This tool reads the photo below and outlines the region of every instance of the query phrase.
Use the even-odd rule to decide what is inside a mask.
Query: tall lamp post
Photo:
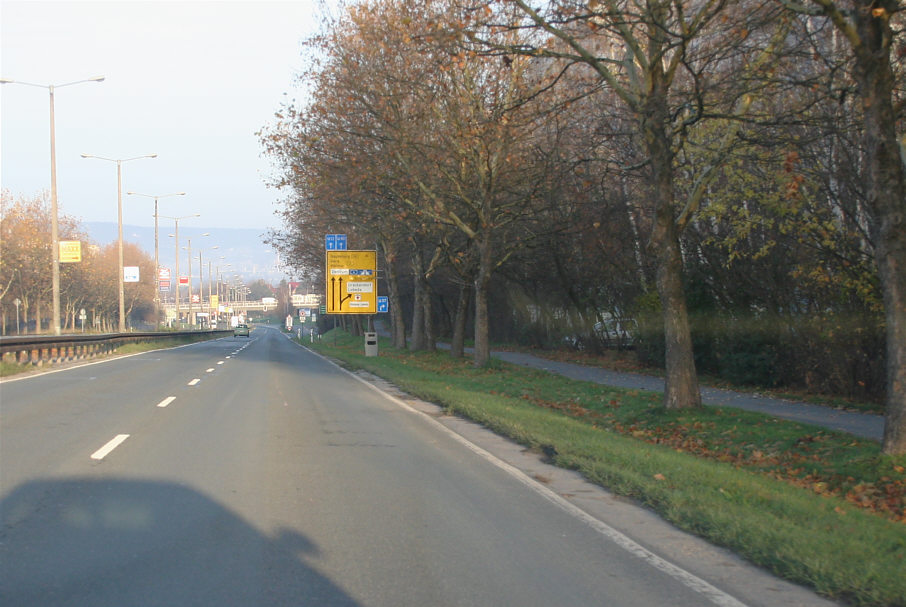
[[[66,86],[89,82],[101,82],[105,79],[104,75],[97,77],[55,85],[51,84],[45,85],[7,79],[0,79],[0,84],[19,84],[48,89],[50,102],[50,159],[51,181],[51,201],[52,277],[52,304],[53,330],[55,335],[61,335],[60,304],[59,243],[58,226],[58,209],[56,175],[55,148],[54,97],[54,89]]]
[[[143,158],[156,158],[158,154],[152,154],[123,159],[114,159],[82,153],[81,158],[93,158],[112,162],[116,163],[117,169],[118,225],[118,309],[119,313],[118,326],[118,332],[124,333],[126,329],[125,318],[124,276],[123,243],[122,200],[122,163]]]
[[[200,281],[199,294],[201,305],[201,310],[204,311],[204,293],[203,264],[203,249],[198,249],[199,265],[199,275]],[[211,319],[210,314],[212,306],[211,305],[211,281],[210,260],[209,263],[208,302],[208,309],[209,317],[208,315],[209,324]],[[210,248],[207,250],[216,250],[220,248],[218,244]]]
[[[154,199],[154,218],[155,222],[154,226],[155,254],[155,262],[156,274],[154,279],[155,283],[155,327],[159,326],[160,322],[160,286],[159,282],[160,276],[159,251],[158,200],[162,198],[173,196],[184,196],[186,192],[180,192],[161,195],[152,195],[139,193],[131,191],[127,191],[127,195],[131,195],[147,197]]]
[[[189,281],[188,285],[189,289],[189,319],[192,325],[198,324],[192,319],[194,303],[192,300],[192,279],[193,281],[192,271],[191,238],[187,238],[187,248],[186,246],[189,272],[189,276],[188,277]],[[204,233],[199,236],[204,237],[211,235],[208,233]],[[201,293],[201,284],[200,286],[199,293]],[[200,294],[199,299],[201,304],[201,296]]]
[[[175,310],[177,326],[179,323],[180,316],[179,293],[179,251],[178,230],[179,220],[194,217],[200,217],[200,214],[196,213],[195,214],[178,217],[174,217],[162,215],[160,217],[174,220],[174,234],[168,235],[175,238],[175,267],[174,269],[176,277],[175,304]]]

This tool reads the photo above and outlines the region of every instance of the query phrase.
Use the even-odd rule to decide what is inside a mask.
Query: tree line
[[[286,102],[259,137],[280,171],[273,184],[285,188],[284,228],[269,237],[297,270],[317,277],[323,270],[323,234],[348,232],[351,248],[379,248],[395,345],[431,349],[440,334],[451,340],[454,355],[462,355],[465,337],[473,337],[475,365],[488,362],[492,338],[550,347],[570,341],[600,348],[615,320],[636,323],[639,357],[666,370],[665,406],[672,408],[701,406],[696,374],[706,371],[744,383],[794,387],[886,402],[885,452],[906,453],[906,60],[906,12],[900,0],[754,0],[746,2],[658,0],[641,4],[614,0],[555,0],[538,9],[523,0],[375,0],[351,4],[306,43],[307,68],[298,79],[305,100]]]
[[[0,311],[0,323],[3,335],[22,333],[40,333],[48,329],[52,316],[52,255],[51,207],[48,194],[14,195],[7,189],[0,192]],[[85,330],[107,332],[116,331],[118,311],[118,255],[117,242],[102,247],[92,241],[76,219],[64,215],[59,218],[58,231],[60,240],[76,240],[81,242],[81,263],[60,263],[60,305],[61,329],[66,332],[76,332],[83,329],[79,311],[86,310]],[[139,267],[141,282],[124,284],[126,317],[133,323],[139,322],[154,323],[155,267],[154,260],[135,244],[124,242],[124,264]]]

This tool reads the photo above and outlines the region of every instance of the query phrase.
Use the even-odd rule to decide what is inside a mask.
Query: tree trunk
[[[436,351],[437,347],[437,340],[435,328],[435,322],[433,304],[433,300],[430,285],[426,277],[424,288],[424,296],[423,300],[424,310],[423,314],[424,324],[424,333],[425,349],[432,351]]]
[[[886,417],[882,448],[884,454],[895,455],[906,453],[906,177],[896,136],[896,113],[893,106],[894,77],[890,62],[892,34],[888,15],[876,15],[873,11],[874,3],[860,2],[852,16],[862,44],[855,49],[856,78],[862,103],[865,156],[866,199],[872,214],[872,231],[885,309],[886,335]]]
[[[412,260],[412,269],[414,280],[414,301],[412,323],[412,332],[410,344],[410,350],[416,351],[425,349],[424,318],[426,291],[424,277],[424,265],[422,256],[416,245]]]
[[[462,285],[460,291],[454,320],[453,333],[451,344],[451,356],[458,358],[464,357],[464,343],[469,309],[472,298],[472,287],[467,283]]]
[[[654,219],[649,246],[656,259],[656,285],[662,308],[665,337],[665,352],[666,374],[664,404],[667,409],[700,407],[702,403],[698,384],[686,303],[682,280],[682,259],[674,207],[673,161],[668,132],[668,117],[665,86],[662,82],[661,90],[651,93],[644,108],[642,128],[650,161]],[[656,89],[659,74],[654,74]]]
[[[478,243],[479,251],[479,266],[475,281],[475,289],[474,366],[479,367],[486,366],[490,359],[489,334],[489,317],[488,300],[491,278],[491,247],[489,238],[486,234],[482,234],[481,239]]]
[[[659,226],[658,229],[665,229],[669,235],[663,243],[657,257],[657,267],[656,282],[662,309],[665,337],[665,352],[666,374],[664,405],[669,409],[700,407],[702,403],[697,378],[687,307],[682,282],[682,261],[671,210],[666,209],[670,216],[669,226]]]
[[[391,241],[385,241],[382,246],[383,247],[387,271],[389,293],[388,295],[390,307],[391,327],[392,345],[396,348],[406,348],[406,335],[405,324],[402,309],[400,293],[399,276],[396,263],[396,251]]]

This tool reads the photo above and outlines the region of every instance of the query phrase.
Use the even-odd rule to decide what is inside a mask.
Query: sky
[[[160,198],[158,214],[172,216],[200,214],[200,218],[180,220],[180,232],[193,221],[207,228],[279,228],[280,191],[265,185],[274,170],[255,133],[270,123],[283,101],[297,98],[296,77],[303,66],[302,41],[317,30],[324,10],[317,0],[281,1],[146,1],[82,2],[16,1],[0,0],[0,78],[54,87],[57,187],[60,212],[85,222],[117,220],[117,163],[80,156],[86,154],[113,159],[128,159],[157,153],[157,157],[122,161],[123,221],[125,225],[154,226],[152,198],[126,195],[127,190],[156,196],[184,191],[186,195]],[[49,88],[3,83],[0,87],[0,186],[15,195],[32,196],[50,190],[50,143]],[[105,81],[59,85],[104,75]]]

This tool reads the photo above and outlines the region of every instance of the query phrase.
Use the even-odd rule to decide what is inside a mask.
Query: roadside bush
[[[820,317],[732,316],[724,312],[704,311],[690,313],[694,352],[698,372],[718,377],[734,384],[770,388],[783,388],[817,394],[832,395],[880,403],[884,398],[885,349],[883,328],[873,317],[842,318],[830,314]],[[636,350],[640,364],[662,369],[665,364],[664,336],[660,311],[648,301],[638,316],[639,330]]]

